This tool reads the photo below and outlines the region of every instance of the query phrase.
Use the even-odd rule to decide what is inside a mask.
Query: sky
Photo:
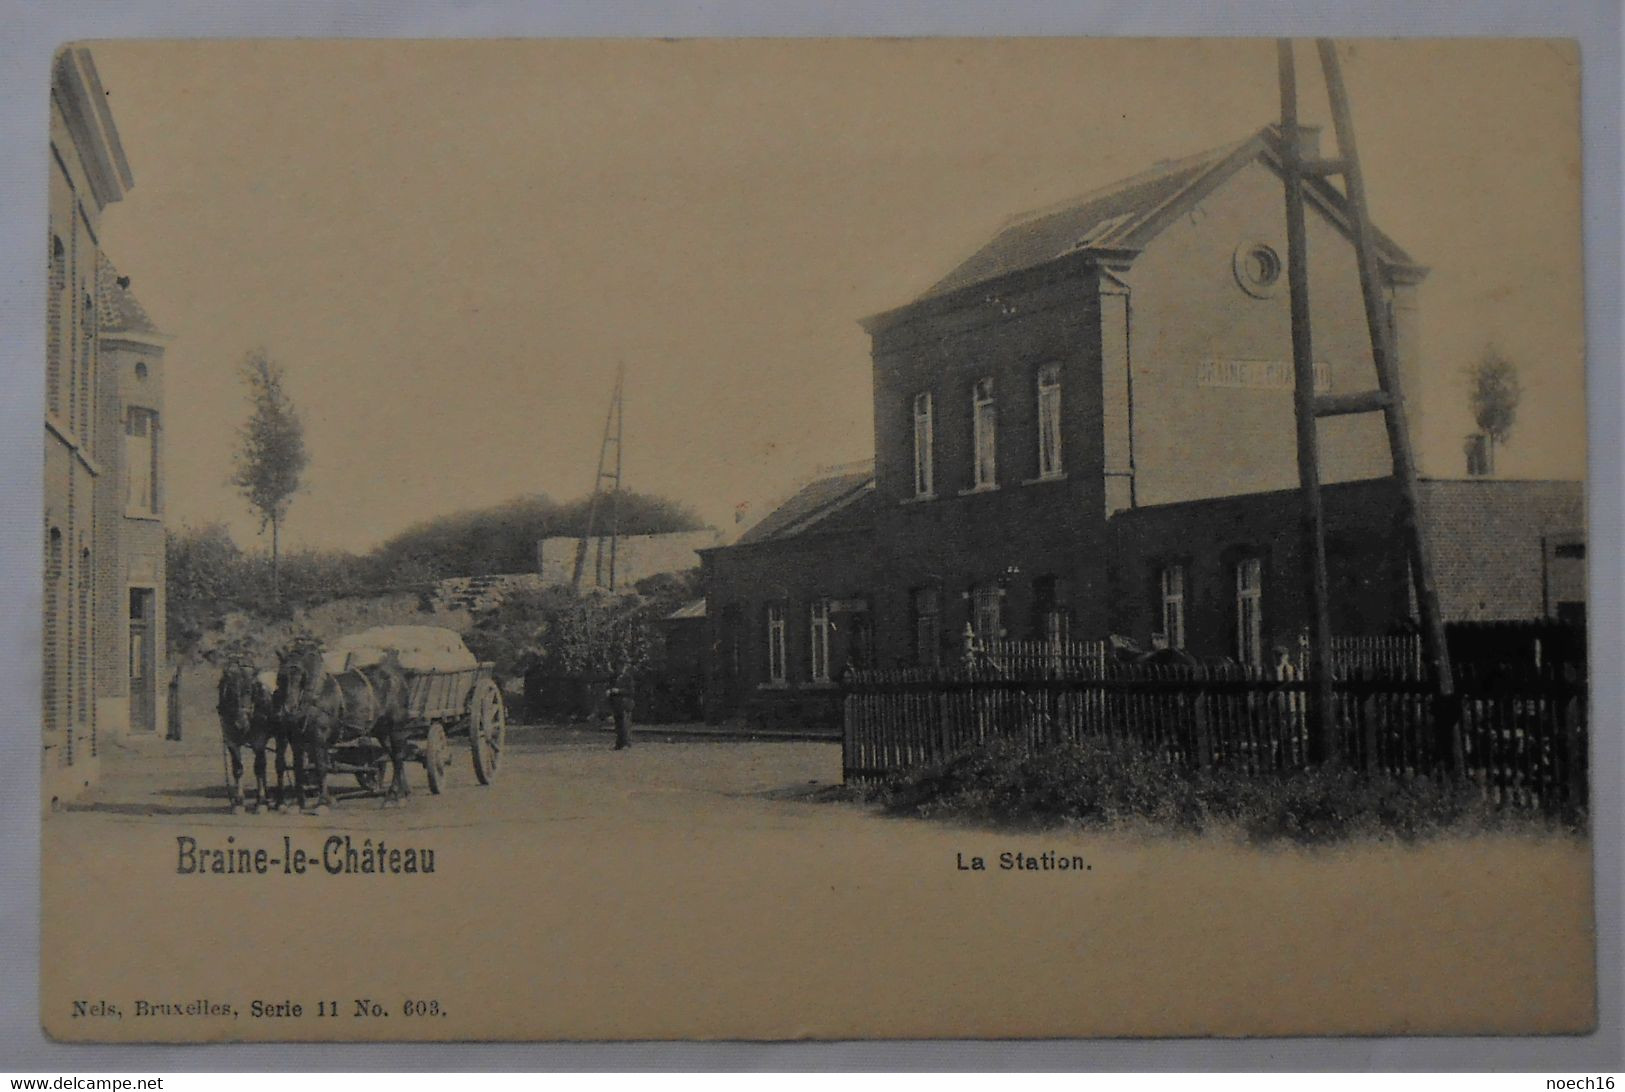
[[[845,41],[290,41],[97,42],[92,49],[137,184],[103,219],[103,247],[167,335],[165,432],[170,525],[225,522],[243,545],[264,545],[256,519],[228,482],[246,402],[236,368],[247,350],[261,347],[286,368],[288,389],[304,420],[312,466],[283,531],[287,546],[365,550],[421,520],[539,492],[564,500],[589,491],[616,366],[626,366],[624,485],[675,499],[725,528],[741,505],[756,516],[820,468],[873,455],[869,344],[857,321],[916,297],[1023,210],[1051,205],[1151,165],[1238,139],[1279,116],[1273,42],[1018,39]],[[1525,394],[1511,442],[1497,457],[1505,477],[1583,477],[1585,462],[1577,59],[1561,42],[1352,42],[1342,53],[1374,219],[1432,272],[1421,290],[1424,429],[1416,438],[1424,473],[1459,475],[1462,437],[1472,429],[1462,372],[1492,343],[1520,366]],[[1317,69],[1307,48],[1298,59],[1306,122],[1326,120]]]

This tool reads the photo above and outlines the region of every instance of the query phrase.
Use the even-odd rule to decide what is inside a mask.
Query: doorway
[[[153,732],[156,727],[156,696],[157,668],[154,644],[156,591],[151,588],[131,588],[129,594],[129,669],[130,727],[132,732]]]

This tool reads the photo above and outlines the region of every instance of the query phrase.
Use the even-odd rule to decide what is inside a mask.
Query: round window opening
[[[148,368],[145,362],[137,362],[134,369],[137,379],[144,380],[148,377]]]
[[[1282,273],[1282,262],[1276,251],[1265,243],[1243,243],[1234,253],[1233,267],[1237,281],[1244,290],[1255,297],[1265,298],[1274,294]]]

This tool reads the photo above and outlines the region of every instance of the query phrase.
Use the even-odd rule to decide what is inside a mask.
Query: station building
[[[761,707],[819,707],[846,666],[937,664],[961,650],[967,628],[979,641],[1097,639],[1112,633],[1256,664],[1295,641],[1308,622],[1300,539],[1280,134],[1269,126],[1233,144],[1167,163],[1060,207],[1018,217],[915,301],[863,321],[872,341],[875,465],[815,480],[731,547],[702,551],[709,642],[708,715],[718,718]],[[1583,482],[1422,481],[1420,501],[1446,619],[1584,617]],[[1397,494],[1380,414],[1323,418],[1319,431],[1335,632],[1351,635],[1389,634],[1413,622],[1414,596],[1395,517]],[[1376,388],[1346,203],[1335,186],[1313,179],[1305,184],[1316,385],[1323,394]],[[1427,271],[1379,231],[1377,257],[1404,390],[1418,391],[1417,293]],[[1415,401],[1406,406],[1413,433],[1427,428]]]

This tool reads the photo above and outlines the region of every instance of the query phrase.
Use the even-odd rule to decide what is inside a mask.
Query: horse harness
[[[372,704],[377,705],[377,693],[365,672],[357,668],[348,667],[339,673],[324,673],[323,678],[332,682],[337,701],[336,707],[331,714],[335,725],[344,726],[349,705],[345,690],[338,680],[345,675],[352,675],[359,679],[365,688]],[[302,727],[308,732],[313,714],[312,703],[309,699],[309,688],[301,703],[305,707],[301,721]]]

